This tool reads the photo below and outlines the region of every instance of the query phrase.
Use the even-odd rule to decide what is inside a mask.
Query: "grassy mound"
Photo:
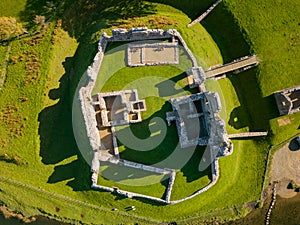
[[[207,86],[212,90],[222,91],[224,95],[225,109],[222,114],[230,133],[242,130],[260,130],[271,129],[274,134],[272,141],[276,144],[298,132],[299,113],[285,117],[291,122],[285,126],[278,126],[276,108],[270,94],[274,91],[300,83],[297,73],[299,66],[297,62],[299,51],[298,39],[299,3],[291,0],[281,3],[249,1],[223,1],[202,24],[187,29],[186,25],[208,7],[213,2],[208,0],[180,1],[159,0],[176,8],[147,2],[139,5],[133,18],[129,16],[136,1],[94,1],[81,0],[74,2],[68,1],[62,6],[44,34],[15,41],[11,43],[5,83],[0,93],[0,176],[1,180],[0,199],[8,206],[22,212],[26,215],[44,214],[71,222],[82,221],[86,223],[155,223],[176,220],[183,223],[220,217],[224,219],[240,217],[247,211],[243,203],[259,199],[262,186],[266,144],[259,139],[234,142],[235,150],[232,156],[220,160],[221,176],[216,186],[200,196],[187,202],[172,206],[163,206],[138,200],[122,199],[109,193],[90,191],[90,169],[78,151],[72,132],[71,103],[78,83],[96,53],[99,35],[104,31],[109,32],[112,27],[120,27],[143,26],[163,28],[176,28],[182,35],[202,66],[207,67],[234,59],[252,52],[257,53],[262,60],[260,67],[239,75],[229,75],[227,79],[211,83]],[[46,0],[36,1],[27,0],[26,5],[18,3],[16,8],[10,0],[0,2],[0,15],[16,17],[30,28],[35,15],[50,15],[44,11]],[[174,199],[192,192],[194,187],[202,185],[197,173],[191,166],[197,164],[202,152],[197,150],[191,161],[184,167],[174,188]],[[0,46],[1,64],[3,67],[7,46]],[[133,212],[126,212],[126,206],[135,205],[137,210]],[[4,180],[3,176],[28,185],[24,187],[13,181]],[[156,192],[160,194],[165,184],[161,183],[156,187]],[[58,17],[62,17],[62,27],[55,25]],[[115,89],[112,78],[106,90]],[[124,153],[143,161],[142,156],[135,156],[132,152]],[[130,74],[126,69],[120,70],[115,68],[118,73]],[[156,99],[148,98],[149,104],[155,104]],[[154,111],[143,116],[149,119]],[[111,208],[118,208],[119,212],[111,212]],[[171,68],[165,67],[165,73]],[[124,11],[125,6],[131,10]],[[110,182],[104,179],[100,182]]]

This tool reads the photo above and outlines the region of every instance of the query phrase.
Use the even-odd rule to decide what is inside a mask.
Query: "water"
[[[59,222],[55,220],[47,219],[49,218],[39,216],[35,222],[30,223],[26,223],[26,224],[31,225],[68,225],[70,224],[66,223]],[[20,221],[19,220],[15,218],[5,219],[1,213],[0,215],[0,224],[3,225],[24,225],[24,222]]]

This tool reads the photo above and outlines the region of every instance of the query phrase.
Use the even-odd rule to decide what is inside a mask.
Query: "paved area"
[[[294,190],[288,189],[287,190],[288,183],[292,180],[298,185],[300,185],[300,150],[293,151],[289,149],[289,144],[287,144],[281,149],[277,151],[274,155],[272,165],[272,181],[279,181],[277,191],[278,195],[279,195],[284,198],[289,198],[293,197],[297,194]]]

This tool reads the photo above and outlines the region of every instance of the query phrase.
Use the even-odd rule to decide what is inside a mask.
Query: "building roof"
[[[294,113],[299,111],[300,109],[300,85],[294,87],[285,89],[274,93],[274,95],[277,105],[280,115],[285,115]]]

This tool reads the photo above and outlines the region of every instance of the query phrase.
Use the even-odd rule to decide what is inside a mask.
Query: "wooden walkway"
[[[221,2],[221,0],[217,0],[213,5],[202,14],[196,19],[187,25],[189,27],[190,27],[196,24],[197,23],[201,22],[217,5]]]
[[[206,78],[211,78],[224,74],[228,72],[240,70],[245,70],[252,67],[257,65],[259,62],[258,57],[257,59],[256,55],[251,55],[253,56],[249,56],[243,57],[230,63],[219,66],[213,67],[204,72],[206,73],[205,74]]]
[[[267,136],[268,132],[245,132],[243,133],[230,134],[227,136],[231,139],[235,138],[239,138],[254,137]]]

